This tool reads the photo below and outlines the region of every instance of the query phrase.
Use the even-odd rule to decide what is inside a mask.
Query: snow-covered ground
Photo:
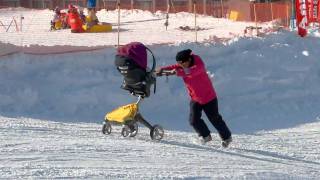
[[[121,105],[132,102],[137,99],[120,88],[122,78],[113,65],[115,49],[111,47],[95,51],[52,55],[35,55],[20,53],[0,57],[0,178],[9,179],[52,179],[56,178],[87,179],[319,179],[320,173],[319,137],[320,133],[320,90],[319,33],[315,32],[306,38],[297,37],[296,32],[282,31],[258,38],[238,37],[234,38],[233,33],[242,32],[247,23],[238,23],[201,16],[198,22],[203,22],[202,28],[211,21],[223,22],[224,33],[217,31],[208,32],[200,43],[194,43],[193,32],[182,32],[176,29],[179,25],[186,25],[186,19],[194,16],[184,13],[170,16],[173,24],[178,24],[166,35],[155,33],[156,29],[164,33],[163,20],[149,21],[166,15],[159,13],[153,15],[147,12],[137,11],[123,11],[123,19],[127,18],[127,23],[122,24],[127,30],[123,32],[122,44],[131,41],[140,41],[148,45],[155,55],[159,66],[175,63],[175,55],[177,51],[189,48],[202,57],[218,94],[220,111],[233,133],[234,143],[227,149],[220,148],[220,139],[210,124],[214,140],[206,145],[200,145],[195,134],[188,124],[188,105],[189,99],[181,79],[176,77],[158,78],[157,92],[144,100],[140,109],[143,116],[153,124],[163,125],[166,134],[162,141],[154,142],[150,140],[147,129],[142,126],[136,138],[121,138],[119,126],[114,126],[114,132],[110,135],[101,135],[101,124],[105,113]],[[17,45],[40,45],[51,46],[64,45],[83,46],[93,43],[93,45],[116,45],[116,32],[112,32],[114,37],[110,38],[109,33],[95,34],[72,34],[68,31],[50,32],[46,29],[52,12],[47,11],[22,10],[26,21],[31,23],[24,32],[0,32],[0,44],[10,50],[12,46],[2,44],[7,42]],[[0,20],[5,16],[19,15],[19,10],[0,10]],[[212,35],[222,38],[232,38],[224,43],[206,41]],[[35,32],[29,17],[39,18],[40,30]],[[141,35],[141,28],[150,26],[150,30]],[[110,11],[106,14],[115,16],[116,12]],[[100,18],[106,12],[99,12]],[[65,37],[69,41],[61,41]],[[103,38],[110,39],[104,42]]]
[[[147,131],[144,127],[135,138],[128,139],[120,137],[120,130],[117,126],[114,133],[107,136],[100,134],[100,125],[85,123],[56,123],[31,119],[20,118],[16,119],[0,117],[0,161],[0,176],[4,179],[127,179],[269,179],[319,179],[320,159],[319,141],[320,137],[320,123],[314,123],[290,129],[260,132],[252,135],[234,135],[234,142],[230,149],[221,149],[217,136],[212,143],[205,145],[195,143],[194,133],[167,131],[164,140],[157,142],[151,142]]]

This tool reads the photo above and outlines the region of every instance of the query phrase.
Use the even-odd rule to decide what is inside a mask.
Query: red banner
[[[317,12],[317,14],[318,18],[317,16],[319,24],[320,22],[320,0],[318,0],[317,9],[318,7]]]
[[[313,0],[307,0],[308,2],[308,23],[312,22],[313,12]]]
[[[318,16],[318,12],[319,14],[318,8],[319,0],[308,0],[309,6],[308,5],[309,9],[309,17],[308,21],[309,23],[312,22],[317,22]]]
[[[301,37],[303,37],[307,35],[308,18],[309,14],[308,5],[308,0],[296,0],[296,17],[297,21],[298,33]]]

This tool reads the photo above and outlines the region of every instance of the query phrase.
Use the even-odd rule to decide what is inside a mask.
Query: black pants
[[[201,119],[202,111],[203,110],[207,116],[209,120],[216,129],[218,132],[222,140],[228,139],[231,135],[231,133],[229,129],[219,113],[218,108],[218,102],[217,97],[206,104],[202,105],[194,101],[190,101],[190,113],[189,120],[190,124],[198,134],[200,136],[205,137],[209,135],[210,131],[205,123],[203,119]]]

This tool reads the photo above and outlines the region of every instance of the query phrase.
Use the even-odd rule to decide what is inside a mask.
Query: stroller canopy
[[[117,53],[115,57],[115,64],[119,72],[124,76],[124,80],[121,88],[127,90],[131,93],[135,95],[140,95],[147,98],[150,94],[150,86],[154,84],[154,93],[156,88],[156,79],[154,75],[154,71],[156,63],[153,53],[146,46],[139,42],[132,42],[117,49]],[[148,60],[147,50],[152,54],[153,63],[151,69],[147,68]]]
[[[138,42],[132,42],[128,44],[119,48],[118,49],[118,55],[127,57],[131,59],[138,65],[142,68],[146,70],[147,66],[147,53],[146,48],[142,43]]]

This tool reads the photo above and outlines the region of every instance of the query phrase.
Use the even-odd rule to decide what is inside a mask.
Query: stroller
[[[164,137],[164,132],[163,128],[159,125],[152,125],[146,120],[142,116],[139,111],[139,105],[143,99],[150,96],[150,89],[153,84],[154,88],[154,94],[156,90],[156,81],[155,68],[156,64],[155,59],[150,49],[146,47],[141,43],[137,42],[133,42],[123,46],[119,48],[117,54],[115,58],[115,64],[118,70],[124,77],[123,84],[122,82],[121,88],[128,91],[139,99],[134,103],[128,104],[117,108],[110,112],[106,114],[103,125],[102,130],[102,134],[110,134],[112,130],[112,124],[118,124],[122,125],[121,135],[124,137],[135,137],[138,132],[138,122],[149,128],[150,132],[150,136],[152,140],[160,140]],[[151,53],[153,60],[153,64],[150,70],[148,70],[147,63],[147,50]]]

